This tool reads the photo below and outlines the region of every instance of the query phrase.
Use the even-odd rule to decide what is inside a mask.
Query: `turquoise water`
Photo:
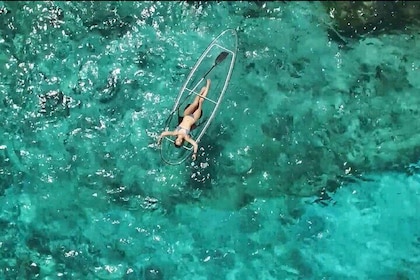
[[[1,160],[0,279],[408,279],[416,279],[420,269],[420,150],[419,98],[420,36],[415,26],[400,30],[336,39],[330,15],[319,2],[276,2],[258,5],[253,2],[0,2],[0,67],[1,115],[0,154]],[[171,167],[162,162],[155,141],[190,68],[210,41],[226,28],[235,28],[238,34],[238,57],[232,79],[219,112],[202,141],[198,160]]]

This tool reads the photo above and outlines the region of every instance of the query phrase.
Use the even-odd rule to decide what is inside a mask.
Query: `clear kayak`
[[[192,103],[194,99],[205,84],[207,79],[211,79],[211,84],[209,92],[203,104],[203,113],[201,117],[197,122],[195,128],[191,130],[190,135],[197,143],[199,143],[216,114],[221,101],[228,86],[236,59],[237,47],[237,35],[235,29],[227,29],[220,34],[212,41],[201,55],[190,72],[180,90],[171,112],[165,123],[165,131],[173,130],[179,125],[179,117],[182,116],[185,107]],[[162,140],[160,148],[162,160],[168,164],[176,165],[182,163],[191,155],[193,148],[191,144],[185,141],[184,145],[178,149],[174,145],[175,136],[166,136]]]

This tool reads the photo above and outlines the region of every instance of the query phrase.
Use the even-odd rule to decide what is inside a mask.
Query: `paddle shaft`
[[[213,65],[204,75],[202,79],[198,82],[196,87],[201,83],[212,70],[226,58],[229,53],[227,52],[221,52],[217,57],[214,64]]]
[[[180,102],[174,111],[176,110],[180,111],[179,110],[180,105],[184,103],[184,102],[189,95],[196,90],[196,89],[204,80],[209,73],[219,64],[227,57],[229,53],[224,51],[220,53],[215,60],[214,64],[212,66],[204,75],[194,87],[184,100],[184,101]]]
[[[214,70],[214,67],[218,64],[214,64],[205,74],[202,79],[203,80],[204,80],[206,76],[210,73],[213,68]]]

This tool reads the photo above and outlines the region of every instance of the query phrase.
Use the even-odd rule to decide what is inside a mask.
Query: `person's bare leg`
[[[184,111],[184,116],[187,115],[193,114],[195,110],[196,110],[199,105],[199,99],[200,97],[198,96],[194,99],[193,103],[190,104]]]
[[[199,104],[195,111],[193,112],[193,116],[195,120],[197,120],[201,117],[202,111],[202,103],[204,99],[201,99],[199,102]]]
[[[201,105],[205,98],[201,98],[207,96],[210,85],[210,79],[208,79],[207,82],[206,86],[202,87],[202,88],[200,91],[199,95],[196,96],[194,100],[184,111],[184,116],[187,115],[192,114],[196,111],[200,110],[201,112]]]
[[[211,81],[209,80],[211,79],[207,79],[207,83],[206,86],[203,87],[200,92],[199,97],[199,101],[203,102],[206,99],[204,98],[200,98],[202,97],[206,97],[208,93]]]
[[[206,86],[201,89],[198,102],[198,108],[194,111],[193,115],[195,120],[197,120],[201,117],[202,111],[202,103],[204,102],[205,98],[207,95],[209,90],[210,84],[210,79],[207,79],[207,83]]]

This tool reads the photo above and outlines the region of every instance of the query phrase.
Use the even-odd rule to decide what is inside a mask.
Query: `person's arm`
[[[185,140],[193,145],[193,152],[192,159],[195,160],[196,160],[197,156],[198,149],[198,145],[196,141],[189,137],[185,139]]]
[[[158,138],[157,144],[159,145],[161,141],[162,138],[166,136],[173,136],[177,134],[177,132],[171,131],[166,131],[162,132]]]

